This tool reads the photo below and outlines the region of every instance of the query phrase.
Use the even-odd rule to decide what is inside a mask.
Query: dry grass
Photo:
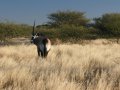
[[[98,45],[94,44],[90,44],[82,46],[83,45],[79,45],[75,44],[77,45],[59,45],[53,46],[47,58],[48,59],[42,59],[37,57],[36,47],[32,45],[26,45],[10,46],[0,47],[0,90],[52,90],[119,90],[120,88],[120,45],[116,44],[103,45],[103,44]]]

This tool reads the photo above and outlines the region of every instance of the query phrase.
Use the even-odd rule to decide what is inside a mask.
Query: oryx
[[[34,22],[32,34],[31,43],[34,43],[37,47],[38,56],[41,56],[43,58],[47,57],[49,50],[50,52],[51,47],[51,43],[50,39],[46,37],[46,36],[41,33],[36,33],[35,35],[35,22]]]

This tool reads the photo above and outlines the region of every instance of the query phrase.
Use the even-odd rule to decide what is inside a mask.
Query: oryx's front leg
[[[40,56],[40,50],[38,46],[37,48],[38,56]]]
[[[40,54],[41,52],[41,56],[43,59],[45,54],[44,51],[45,46],[41,43],[41,45],[40,43],[38,47],[39,53]]]

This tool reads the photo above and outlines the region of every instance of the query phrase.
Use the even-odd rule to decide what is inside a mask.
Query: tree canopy
[[[85,13],[83,12],[69,11],[60,11],[53,13],[49,15],[48,16],[49,22],[48,23],[49,25],[54,27],[58,27],[66,25],[70,25],[68,26],[72,25],[77,26],[82,26],[86,25],[86,24],[89,20],[85,17]]]
[[[110,33],[114,35],[118,35],[116,36],[120,35],[120,13],[108,13],[110,14],[105,14],[101,16],[103,17],[96,18],[94,19],[95,23],[95,26],[104,32]]]

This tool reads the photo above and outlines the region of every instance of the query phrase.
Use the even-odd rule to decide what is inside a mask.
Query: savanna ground
[[[94,43],[81,45],[82,44],[55,45],[53,46],[46,59],[38,58],[36,50],[36,46],[32,45],[26,45],[6,46],[0,47],[0,90],[119,90],[120,88],[120,44],[113,43],[109,44],[102,44],[98,42]]]

